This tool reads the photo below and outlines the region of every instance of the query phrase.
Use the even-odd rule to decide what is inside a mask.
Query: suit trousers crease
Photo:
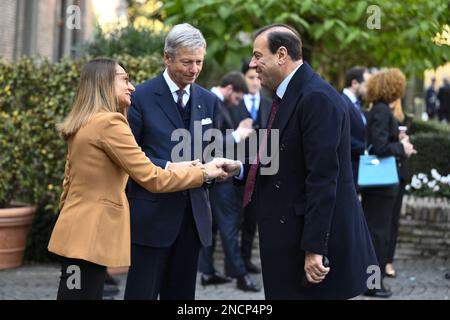
[[[225,255],[225,273],[231,277],[237,277],[244,276],[247,272],[239,250],[238,235],[239,203],[237,198],[236,189],[232,181],[218,182],[210,192],[210,200],[215,230],[219,230]],[[212,246],[206,247],[201,250],[199,262],[199,269],[202,273],[210,275],[214,274],[215,270],[213,263],[213,255],[215,244],[214,241]],[[215,238],[216,231],[213,235]]]
[[[155,300],[159,298],[161,300],[191,300],[195,299],[196,276],[197,272],[199,250],[201,245],[191,207],[190,201],[188,201],[184,214],[182,223],[177,238],[173,244],[168,247],[153,247],[132,243],[131,254],[131,266],[128,274],[125,295],[125,300]]]

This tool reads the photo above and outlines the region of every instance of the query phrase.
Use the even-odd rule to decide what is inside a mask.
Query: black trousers
[[[361,192],[362,196],[362,205],[368,226],[372,239],[374,247],[382,274],[385,274],[385,267],[388,262],[392,228],[393,215],[394,207],[398,190],[384,196],[381,192],[377,193],[372,190],[368,192],[363,189]]]
[[[388,254],[387,263],[392,263],[394,259],[395,251],[397,242],[399,226],[400,215],[402,206],[403,198],[405,191],[406,182],[400,179],[399,191],[396,197],[392,217],[392,223],[390,240]]]
[[[102,300],[103,296],[103,291],[106,274],[106,267],[85,260],[63,257],[59,257],[61,264],[61,273],[59,286],[57,296],[57,300]]]
[[[210,202],[212,210],[213,222],[220,233],[225,254],[226,264],[225,270],[227,275],[231,277],[237,277],[244,276],[247,272],[239,250],[238,235],[238,224],[240,204],[237,199],[236,188],[231,180],[222,182],[217,182],[210,192]],[[215,241],[212,246],[202,248],[200,252],[199,267],[199,271],[205,274],[211,275],[215,273],[213,255],[215,248]],[[214,239],[216,233],[214,231]]]
[[[153,247],[131,243],[131,266],[128,272],[124,300],[157,300],[159,295],[160,300],[195,300],[195,295],[196,279],[197,273],[199,250],[201,245],[192,211],[189,204],[184,213],[183,219],[178,236],[174,243],[168,247]]]
[[[240,223],[241,233],[241,244],[240,249],[242,258],[247,266],[250,261],[251,263],[253,245],[256,233],[257,227],[257,213],[253,206],[251,202],[246,208],[241,208],[241,219]],[[242,206],[244,191],[244,186],[237,189],[238,198],[238,202],[240,206]]]

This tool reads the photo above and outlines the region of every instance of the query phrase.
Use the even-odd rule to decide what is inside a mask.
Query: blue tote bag
[[[359,160],[358,179],[358,186],[362,188],[377,187],[385,187],[395,185],[399,183],[398,175],[397,170],[396,160],[394,156],[382,157],[378,157],[374,155],[361,155]]]

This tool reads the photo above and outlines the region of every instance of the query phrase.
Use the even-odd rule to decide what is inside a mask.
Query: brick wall
[[[37,17],[38,23],[36,33],[36,53],[43,56],[53,59],[55,54],[55,51],[58,40],[58,31],[57,33],[58,23],[57,19],[59,16],[58,8],[56,0],[48,0],[44,1],[39,1],[37,8],[38,13]]]
[[[396,255],[396,259],[408,259],[412,258],[416,259],[432,257],[450,259],[450,199],[418,198],[406,196],[403,203],[402,212],[400,221],[399,234]]]
[[[0,58],[11,60],[16,59],[26,54],[37,55],[49,58],[51,60],[57,60],[58,56],[58,49],[60,46],[60,32],[67,32],[73,35],[76,31],[68,31],[64,29],[65,23],[64,16],[61,20],[61,0],[34,0],[31,2],[24,0],[0,0]],[[94,14],[92,6],[92,0],[80,0],[80,4],[82,12],[81,23],[81,30],[77,30],[77,44],[92,38],[94,30]],[[68,55],[72,52],[70,47],[72,42],[67,40],[69,48],[64,51],[63,56]],[[63,26],[62,31],[60,26]]]
[[[16,32],[16,17],[17,1],[13,0],[2,0],[0,3],[0,11],[1,15],[0,24],[0,57],[7,59],[14,59],[14,52]]]

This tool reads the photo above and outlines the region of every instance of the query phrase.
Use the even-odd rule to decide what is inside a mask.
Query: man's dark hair
[[[349,69],[346,74],[345,87],[346,88],[350,87],[352,85],[352,81],[355,80],[359,83],[365,82],[364,81],[364,73],[367,72],[367,69],[362,67],[354,67],[350,69]]]
[[[302,57],[302,44],[300,34],[292,27],[288,25],[284,24],[273,24],[264,27],[258,30],[254,34],[254,39],[264,32],[269,31],[267,36],[268,38],[268,46],[269,50],[273,55],[282,45],[287,49],[288,55],[295,61],[299,61]],[[270,29],[278,27],[282,27],[287,29],[290,31],[281,31],[279,30],[270,32]]]
[[[228,73],[222,78],[220,86],[223,88],[229,85],[231,85],[233,89],[233,91],[238,92],[242,92],[246,94],[248,93],[248,90],[247,85],[245,79],[241,73],[236,71],[232,71]]]
[[[244,59],[241,66],[241,72],[245,75],[248,71],[248,70],[252,69],[256,69],[256,67],[250,67],[250,65],[251,59],[247,59],[249,58],[245,59]]]

